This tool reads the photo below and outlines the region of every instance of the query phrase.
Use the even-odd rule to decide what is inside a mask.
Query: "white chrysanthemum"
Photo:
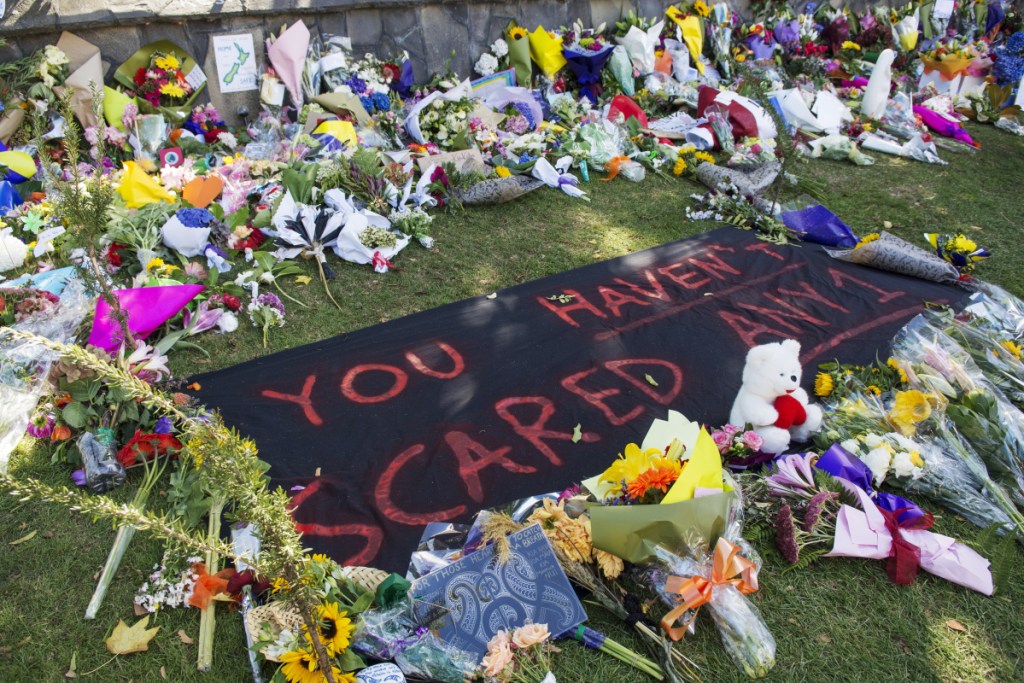
[[[232,311],[224,311],[217,323],[218,329],[220,333],[230,333],[235,331],[238,327],[238,318]]]
[[[865,464],[873,473],[874,484],[877,486],[881,485],[887,475],[892,459],[892,455],[887,447],[883,446],[869,451],[862,459]]]
[[[840,445],[843,449],[852,454],[857,454],[859,451],[859,442],[855,439],[849,439],[842,442]]]
[[[882,437],[877,434],[871,433],[866,435],[865,434],[864,442],[867,447],[871,449],[878,448],[883,442]]]
[[[915,466],[910,453],[900,451],[894,456],[892,462],[893,473],[900,478],[913,477],[916,470],[922,469]]]
[[[0,231],[0,272],[5,272],[19,267],[23,265],[28,253],[28,247],[20,240],[13,235],[11,228],[7,228]]]
[[[503,57],[508,54],[508,45],[503,39],[499,38],[491,44],[490,49],[497,58]]]
[[[474,68],[476,72],[482,76],[490,76],[496,72],[498,65],[498,61],[496,57],[489,53],[483,53],[476,63]]]

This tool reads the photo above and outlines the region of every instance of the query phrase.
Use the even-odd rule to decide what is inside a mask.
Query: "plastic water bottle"
[[[102,493],[113,489],[124,483],[126,476],[126,470],[117,458],[113,431],[108,428],[99,428],[96,434],[89,432],[84,433],[77,442],[82,458],[83,467],[85,474],[87,487],[95,493]]]

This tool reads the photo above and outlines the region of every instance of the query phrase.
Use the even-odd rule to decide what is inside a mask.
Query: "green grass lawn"
[[[513,204],[442,216],[435,220],[437,247],[432,253],[411,245],[396,262],[401,270],[380,277],[367,268],[338,263],[332,290],[343,311],[329,304],[318,281],[287,289],[309,307],[290,306],[287,326],[272,333],[270,350],[263,350],[258,331],[246,325],[230,336],[205,335],[199,339],[212,358],[191,351],[174,355],[172,369],[180,376],[223,367],[458,300],[703,232],[718,225],[688,222],[683,215],[697,186],[686,181],[651,179],[637,186],[622,180],[589,183],[590,204],[544,188]],[[772,547],[763,546],[762,590],[753,598],[778,642],[777,663],[770,681],[1024,681],[1024,573],[1016,573],[1005,594],[986,598],[925,574],[910,588],[890,585],[881,562],[825,559],[808,569],[783,573],[786,564]],[[22,503],[6,495],[0,501],[0,683],[61,680],[75,656],[79,678],[98,681],[250,681],[240,618],[220,611],[213,672],[203,675],[195,670],[196,645],[183,643],[178,630],[197,640],[199,611],[180,610],[157,615],[154,623],[162,628],[145,653],[111,659],[102,642],[120,618],[133,623],[132,595],[161,555],[161,544],[137,535],[96,621],[81,618],[114,536],[113,528],[36,502]],[[962,229],[993,252],[993,258],[979,267],[979,275],[1024,296],[1024,277],[1017,254],[1024,183],[1024,141],[989,127],[971,126],[969,131],[984,147],[976,154],[941,153],[951,164],[941,168],[879,155],[873,168],[828,161],[810,161],[798,171],[827,185],[825,204],[860,233],[877,230],[887,221],[895,233],[922,245],[921,233]],[[561,682],[634,683],[645,679],[611,658],[567,644],[555,670]],[[744,680],[725,655],[706,615],[683,651],[701,665],[704,681]],[[58,484],[69,482],[65,468],[51,465],[48,452],[26,448],[12,459],[12,473]],[[978,531],[952,514],[936,510],[936,531],[970,541]],[[630,634],[596,608],[590,610],[592,624],[627,644],[635,644]],[[33,530],[39,533],[26,543],[9,545]],[[957,631],[946,624],[952,619],[965,628]]]

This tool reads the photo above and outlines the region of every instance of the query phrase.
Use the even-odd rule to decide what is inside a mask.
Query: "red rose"
[[[381,67],[381,71],[386,83],[390,83],[400,77],[400,70],[398,66],[392,63],[386,63]]]
[[[154,457],[176,453],[182,448],[182,444],[172,435],[151,433],[144,434],[137,430],[134,435],[117,453],[117,457],[123,466],[129,467],[140,461],[150,460]]]
[[[140,67],[136,72],[133,79],[136,85],[141,86],[146,82],[146,67]]]
[[[232,295],[228,294],[224,294],[222,298],[224,304],[228,309],[232,311],[236,311],[240,310],[242,303],[239,297]]]
[[[204,131],[204,137],[206,144],[211,144],[216,143],[221,133],[226,132],[226,129],[212,129],[214,130]]]
[[[245,239],[237,240],[234,244],[234,248],[238,250],[244,250],[249,248],[256,249],[267,239],[265,234],[257,228],[252,228],[251,233]]]
[[[109,245],[107,252],[107,260],[110,265],[116,268],[122,267],[123,261],[120,252],[127,247],[116,242]]]

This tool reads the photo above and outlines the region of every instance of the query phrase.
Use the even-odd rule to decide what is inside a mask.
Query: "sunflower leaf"
[[[340,660],[339,665],[342,671],[347,672],[355,671],[363,668],[366,666],[363,660],[351,649],[346,649],[339,657]]]
[[[145,628],[149,622],[149,616],[146,616],[129,628],[121,619],[110,636],[104,642],[108,650],[115,655],[119,655],[148,651],[148,644],[159,630],[159,626],[149,629]]]

